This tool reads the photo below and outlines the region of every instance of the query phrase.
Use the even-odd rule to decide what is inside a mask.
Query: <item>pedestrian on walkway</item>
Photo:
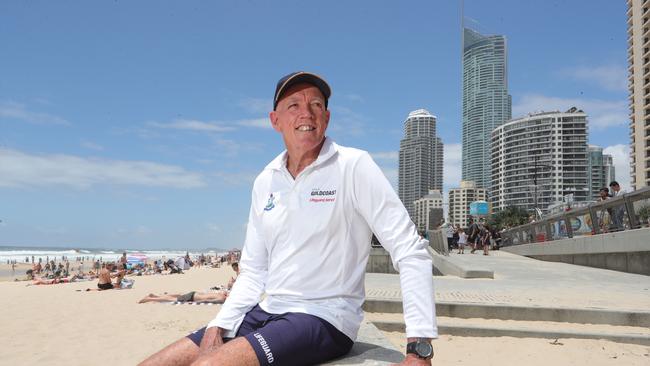
[[[458,245],[459,249],[458,250],[458,254],[464,254],[465,244],[466,246],[468,236],[467,235],[465,232],[465,230],[459,228],[458,233],[459,237],[458,241]]]
[[[454,240],[454,236],[455,230],[453,225],[452,224],[448,224],[450,225],[447,228],[447,234],[446,232],[447,238],[448,252],[450,252],[453,248]]]

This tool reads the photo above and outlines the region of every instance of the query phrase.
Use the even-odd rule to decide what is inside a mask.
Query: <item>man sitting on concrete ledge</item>
[[[386,178],[367,152],[338,145],[325,135],[330,116],[328,105],[331,90],[326,81],[313,73],[295,72],[284,77],[277,83],[270,120],[273,128],[282,135],[286,149],[269,164],[255,180],[245,242],[240,263],[241,272],[229,296],[214,320],[205,327],[170,345],[143,361],[141,365],[304,365],[319,364],[346,354],[351,349],[363,318],[364,276],[373,231],[391,255],[394,267],[399,270],[408,345],[403,365],[430,365],[433,352],[429,341],[437,336],[431,258],[427,250],[428,242],[419,236],[404,207]]]

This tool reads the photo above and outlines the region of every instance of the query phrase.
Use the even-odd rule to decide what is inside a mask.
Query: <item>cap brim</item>
[[[326,108],[327,106],[327,102],[331,94],[331,89],[327,82],[322,78],[316,74],[305,72],[298,72],[285,80],[276,91],[274,99],[274,111],[276,108],[278,103],[282,96],[288,89],[294,85],[302,83],[307,83],[316,86],[321,92],[325,98]]]

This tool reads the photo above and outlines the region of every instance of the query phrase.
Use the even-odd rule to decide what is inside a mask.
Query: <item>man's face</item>
[[[310,84],[303,83],[295,85],[287,90],[278,104],[276,110],[270,113],[270,119],[275,130],[281,133],[286,146],[289,151],[296,151],[300,153],[308,152],[318,147],[323,140],[329,121],[330,113],[325,106],[325,98],[318,88]]]
[[[612,190],[616,192],[620,191],[620,186],[618,185],[612,185],[611,188],[614,189]]]

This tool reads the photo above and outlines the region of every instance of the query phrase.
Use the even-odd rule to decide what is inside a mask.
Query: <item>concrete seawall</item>
[[[567,263],[645,275],[650,275],[650,228],[642,228],[640,229],[572,238],[548,242],[535,243],[504,247],[502,250],[512,253],[541,260]]]

